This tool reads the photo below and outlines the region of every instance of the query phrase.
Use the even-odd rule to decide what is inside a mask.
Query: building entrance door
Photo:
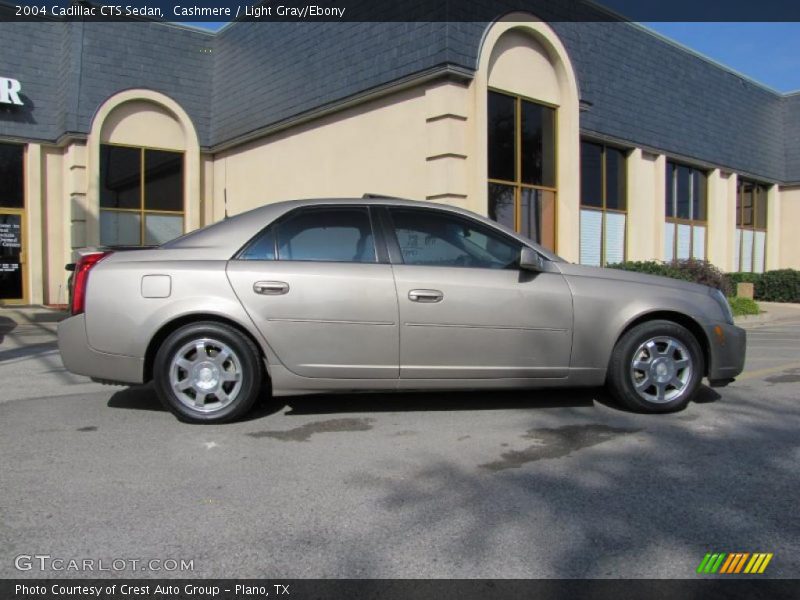
[[[0,304],[22,304],[26,302],[25,285],[25,250],[23,241],[24,221],[23,212],[18,210],[0,209]]]

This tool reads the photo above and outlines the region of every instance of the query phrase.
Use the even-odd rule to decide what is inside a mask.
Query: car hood
[[[564,276],[586,277],[664,287],[688,292],[708,295],[712,289],[708,286],[691,282],[660,276],[618,269],[596,267],[566,263],[558,263],[557,266]]]

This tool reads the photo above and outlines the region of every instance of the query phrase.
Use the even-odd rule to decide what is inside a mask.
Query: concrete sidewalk
[[[57,326],[59,321],[68,316],[67,312],[40,306],[0,307],[0,381],[4,382],[0,388],[0,403],[21,399],[47,396],[54,397],[101,391],[105,386],[93,383],[90,379],[67,372],[63,366],[57,346]]]
[[[800,304],[767,302],[759,301],[758,304],[762,312],[758,315],[750,315],[734,318],[737,325],[747,328],[769,323],[792,322],[800,322]]]

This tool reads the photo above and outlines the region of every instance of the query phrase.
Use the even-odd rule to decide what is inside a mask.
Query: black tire
[[[655,320],[642,323],[627,331],[617,342],[612,352],[607,375],[607,386],[614,398],[627,408],[637,412],[652,413],[667,413],[682,410],[695,395],[701,383],[705,370],[703,352],[695,336],[684,327],[674,322],[665,320]],[[684,359],[688,360],[689,371],[683,370]],[[634,367],[634,358],[639,366],[647,365],[647,369]],[[648,349],[643,345],[649,342],[654,343]],[[665,340],[672,340],[673,344],[668,344]]]
[[[206,321],[183,326],[169,335],[159,347],[153,366],[154,385],[162,404],[184,422],[207,424],[229,422],[241,417],[250,410],[262,390],[263,368],[258,349],[249,338],[230,326],[216,322]],[[172,383],[174,377],[187,388],[180,392],[174,389]],[[192,354],[191,345],[198,342],[203,346],[203,355],[197,348]],[[184,368],[178,364],[178,358],[183,358],[182,364],[189,364],[192,368]],[[198,390],[205,391],[205,396],[198,401]]]

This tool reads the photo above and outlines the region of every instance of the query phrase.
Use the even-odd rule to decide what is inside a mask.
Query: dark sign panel
[[[21,215],[15,214],[0,214],[0,300],[22,299],[23,295],[21,255],[22,239]]]

